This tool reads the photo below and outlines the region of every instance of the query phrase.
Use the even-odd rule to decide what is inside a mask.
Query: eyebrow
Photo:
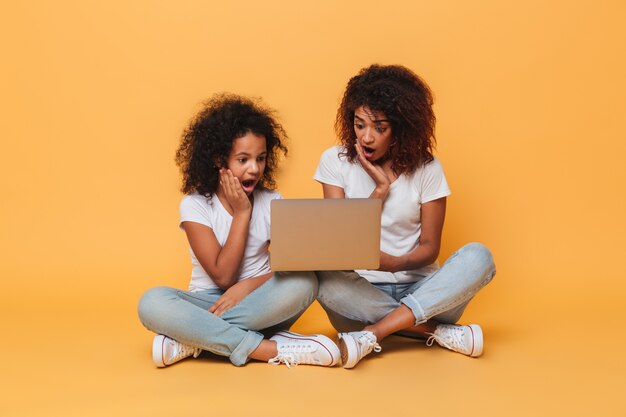
[[[253,155],[245,151],[241,151],[234,155],[235,156],[250,156]],[[268,154],[267,153],[267,151],[265,151],[256,156],[260,156]]]
[[[380,123],[387,122],[388,124],[388,120],[386,119],[380,119],[378,120],[372,120],[372,122],[376,123]],[[359,120],[361,121],[365,121],[364,119],[355,114],[354,117]]]

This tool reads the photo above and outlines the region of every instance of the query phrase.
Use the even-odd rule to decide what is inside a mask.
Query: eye
[[[377,132],[382,134],[383,133],[387,130],[387,127],[382,127],[378,126],[375,128]]]
[[[241,158],[237,159],[237,161],[243,164],[247,161],[247,158]]]
[[[356,129],[360,129],[359,130],[364,128],[363,124],[359,123],[356,123],[355,121],[354,125]]]
[[[261,156],[256,159],[260,162],[262,162],[266,161],[266,156]]]

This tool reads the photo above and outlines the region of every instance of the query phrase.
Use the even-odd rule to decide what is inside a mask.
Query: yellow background
[[[99,415],[445,415],[625,415],[626,365],[624,359],[626,195],[625,143],[626,5],[623,1],[318,1],[314,2],[244,1],[3,1],[0,16],[0,186],[1,368],[0,412],[3,416],[50,415],[68,416]],[[225,360],[206,357],[157,371],[150,361],[151,334],[138,323],[135,304],[143,290],[159,284],[186,288],[190,269],[185,237],[178,229],[179,176],[173,158],[181,131],[204,99],[220,90],[261,97],[278,111],[291,138],[289,159],[283,164],[278,186],[286,197],[321,197],[320,186],[311,179],[321,151],[334,144],[333,117],[348,78],[373,62],[406,64],[427,80],[436,95],[438,151],[452,188],[441,259],[466,242],[478,240],[492,248],[499,274],[468,308],[462,322],[480,322],[486,334],[485,355],[477,360],[394,336],[383,343],[384,350],[350,371],[312,367],[286,368],[254,363],[238,370]],[[295,326],[298,331],[334,333],[316,304]]]

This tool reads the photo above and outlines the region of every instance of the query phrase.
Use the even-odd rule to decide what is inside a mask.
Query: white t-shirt
[[[263,190],[253,190],[254,201],[247,242],[237,280],[241,280],[258,276],[270,272],[268,247],[270,240],[270,200],[282,198],[278,192]],[[210,199],[195,193],[184,196],[180,204],[180,224],[182,229],[182,222],[188,221],[202,224],[212,229],[215,236],[222,248],[226,242],[229,233],[233,218],[224,207],[215,195]],[[210,276],[203,268],[190,247],[191,258],[193,267],[189,286],[189,290],[193,292],[208,289],[218,288]]]
[[[402,174],[391,184],[388,195],[383,204],[381,219],[381,251],[394,256],[405,255],[418,246],[421,229],[421,204],[451,195],[441,163],[436,159],[419,168],[410,175]],[[325,151],[322,155],[314,177],[319,182],[343,188],[346,198],[368,198],[375,188],[375,182],[357,161],[353,163],[349,162],[346,157],[338,155],[344,148],[339,145]],[[374,270],[357,270],[356,272],[371,282],[384,283],[414,282],[434,272],[438,267],[437,262],[419,269],[394,273]]]

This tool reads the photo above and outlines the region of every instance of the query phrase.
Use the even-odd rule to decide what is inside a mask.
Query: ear
[[[212,163],[213,168],[219,171],[221,168],[226,166],[226,161],[223,161],[218,158],[215,158],[213,161],[213,165]]]

